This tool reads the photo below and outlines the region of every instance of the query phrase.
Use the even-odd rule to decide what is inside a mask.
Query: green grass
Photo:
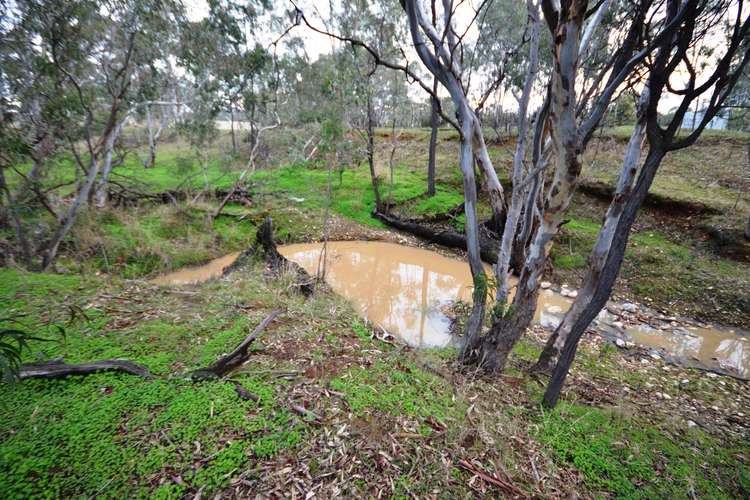
[[[556,269],[581,269],[587,267],[587,262],[586,258],[582,255],[578,254],[573,254],[571,255],[559,255],[554,258],[553,263]]]
[[[701,135],[698,141],[709,141],[717,139],[747,140],[750,135],[748,132],[737,130],[720,130],[706,129]],[[625,126],[610,127],[603,130],[603,135],[623,140],[628,140],[632,133],[633,125],[623,125]],[[692,131],[689,129],[680,129],[677,135],[682,136],[689,135]]]
[[[153,490],[148,480],[169,470],[180,471],[182,483],[170,485],[172,495],[183,493],[189,488],[206,487],[211,491],[220,486],[252,457],[269,457],[300,442],[302,433],[292,425],[290,413],[273,409],[273,388],[255,380],[243,379],[244,387],[263,396],[260,404],[238,399],[231,384],[220,382],[193,383],[167,380],[142,381],[128,376],[100,374],[80,379],[74,378],[62,381],[32,381],[24,383],[11,392],[7,387],[0,388],[2,426],[0,450],[0,486],[5,498],[27,498],[41,492],[50,497],[81,495],[91,496],[103,491],[108,498],[146,496]],[[157,488],[155,495],[166,493]]]
[[[447,190],[444,188],[437,191],[435,195],[420,201],[412,207],[417,214],[429,216],[434,216],[438,214],[442,214],[455,207],[463,202],[463,194],[458,190]]]
[[[304,209],[323,210],[327,203],[328,171],[323,167],[319,167],[306,163],[258,172],[253,179],[263,183],[266,192],[285,193],[287,197],[304,198]],[[375,208],[375,198],[371,186],[369,172],[363,168],[344,170],[340,183],[337,171],[332,174],[331,181],[332,194],[331,199],[331,209],[338,214],[371,227],[384,227],[382,223],[371,216]],[[383,200],[391,199],[393,203],[402,203],[423,195],[425,182],[416,174],[401,169],[396,172],[392,187],[387,180],[381,179],[380,190]]]
[[[443,421],[447,418],[457,418],[463,405],[454,403],[451,393],[440,378],[419,368],[416,364],[407,360],[392,357],[378,361],[367,369],[356,368],[331,381],[331,387],[346,394],[347,401],[353,412],[360,415],[376,411],[388,413],[394,416],[404,415],[436,418]]]
[[[125,210],[109,209],[84,212],[67,241],[72,249],[60,261],[63,266],[78,270],[101,271],[131,278],[151,275],[190,265],[199,264],[231,252],[246,249],[254,239],[255,227],[249,220],[240,221],[230,217],[221,217],[211,223],[204,211],[184,206],[161,205]],[[85,258],[75,258],[76,254]]]
[[[91,295],[111,285],[122,291],[119,281],[40,273],[32,274],[3,268],[0,272],[0,304],[5,309],[38,313],[25,319],[30,330],[40,330],[49,318],[66,325],[66,336],[62,342],[32,343],[33,354],[26,352],[25,359],[63,357],[68,363],[123,357],[147,366],[156,378],[147,380],[127,375],[106,373],[55,380],[30,380],[12,386],[0,384],[0,490],[5,498],[90,496],[101,495],[111,498],[161,496],[173,498],[201,488],[212,491],[226,484],[229,478],[250,461],[270,457],[300,444],[306,431],[286,408],[278,405],[277,382],[247,375],[236,375],[245,388],[261,397],[259,403],[239,399],[232,385],[221,381],[195,384],[178,375],[191,367],[203,366],[237,345],[247,334],[252,322],[245,314],[226,314],[222,303],[206,303],[201,312],[215,310],[202,321],[189,317],[181,321],[157,317],[138,321],[130,326],[114,327],[106,308],[86,309],[86,317],[69,323],[66,306],[89,304]],[[139,305],[117,302],[116,309],[127,318],[127,309],[152,308],[156,305],[147,300]],[[175,311],[175,304],[167,297],[159,301],[166,310]],[[170,479],[162,486],[154,479],[163,477]]]
[[[621,498],[679,498],[691,491],[699,498],[736,498],[750,493],[746,484],[733,482],[732,474],[740,469],[734,450],[723,447],[713,438],[699,430],[691,430],[683,436],[681,431],[669,433],[650,424],[607,410],[566,403],[561,403],[556,410],[543,414],[538,431],[538,439],[550,449],[558,461],[571,464],[582,473],[585,483],[594,490]]]

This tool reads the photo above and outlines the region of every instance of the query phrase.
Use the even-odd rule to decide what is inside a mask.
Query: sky
[[[316,60],[320,55],[330,53],[333,47],[341,45],[342,43],[330,37],[313,31],[304,26],[299,26],[292,32],[303,40],[306,53],[312,60]],[[324,2],[312,0],[297,0],[296,2],[305,13],[309,21],[317,27],[324,28],[324,19],[330,14],[329,2]],[[206,0],[185,0],[188,18],[194,22],[205,17],[208,13],[209,8]],[[455,17],[457,25],[463,28],[472,20],[473,9],[477,4],[477,0],[469,0],[459,5]],[[660,112],[666,113],[675,107],[680,101],[679,96],[665,95],[662,99],[659,106]],[[715,31],[706,38],[706,45],[720,49],[725,42],[720,33],[721,28],[717,27]],[[418,100],[426,99],[425,92],[414,82],[410,88],[411,97]],[[410,63],[416,59],[416,55],[410,45],[410,39],[400,43],[404,48]],[[509,93],[504,97],[503,108],[512,109],[517,105],[514,99]],[[673,78],[673,82],[678,85],[686,79],[686,73],[677,71]],[[531,107],[537,106],[541,103],[542,95],[537,95],[532,98]],[[466,40],[470,40],[476,36],[476,28],[470,27]],[[262,43],[270,43],[276,34],[268,33],[268,39]],[[729,11],[728,15],[736,15],[736,6]],[[341,0],[333,0],[334,5],[339,5]],[[447,92],[441,89],[441,95],[447,96]],[[279,46],[278,50],[283,53],[283,47]],[[284,7],[283,3],[279,3],[280,7]]]

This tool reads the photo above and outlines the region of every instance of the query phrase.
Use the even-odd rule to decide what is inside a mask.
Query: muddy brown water
[[[379,241],[329,241],[326,265],[326,281],[335,292],[349,299],[357,311],[370,322],[416,347],[443,347],[457,344],[456,338],[450,334],[450,319],[446,313],[451,304],[458,300],[469,302],[471,298],[471,277],[467,263],[428,250]],[[659,349],[668,357],[692,366],[720,371],[745,379],[750,378],[750,334],[726,328],[677,328],[664,331],[645,324],[620,329],[620,335],[643,347]],[[210,262],[204,266],[187,268],[158,277],[154,282],[163,285],[195,284],[220,275],[237,257],[236,252]],[[573,301],[551,290],[542,290],[534,321],[546,327],[556,327]],[[314,275],[317,271],[322,243],[283,245],[278,251]],[[605,326],[612,318],[603,313],[598,319],[602,329],[611,334],[614,330]]]
[[[159,285],[187,285],[200,283],[221,275],[224,269],[236,260],[241,252],[235,252],[213,260],[201,266],[186,267],[170,273],[155,278],[152,282]]]

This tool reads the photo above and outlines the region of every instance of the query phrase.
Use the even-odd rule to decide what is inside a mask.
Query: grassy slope
[[[64,355],[70,362],[122,356],[147,365],[156,377],[150,381],[113,373],[56,381],[26,381],[14,387],[0,386],[0,486],[5,498],[80,496],[173,498],[202,491],[204,495],[265,493],[293,479],[324,498],[338,492],[354,496],[386,494],[426,496],[438,489],[442,495],[501,494],[456,465],[461,460],[500,476],[528,495],[565,496],[573,490],[590,497],[602,493],[638,498],[679,495],[691,490],[698,496],[718,498],[748,494],[747,440],[721,427],[687,429],[681,409],[688,400],[702,412],[717,404],[727,416],[742,408],[733,398],[743,385],[688,371],[666,374],[656,365],[633,369],[606,345],[585,345],[565,402],[553,413],[542,412],[536,405],[541,393],[536,381],[525,378],[519,368],[538,353],[541,341],[531,337],[519,345],[505,382],[473,380],[452,370],[453,352],[414,352],[377,341],[340,298],[325,292],[307,301],[287,293],[287,279],[267,280],[253,267],[222,281],[188,288],[185,294],[115,277],[28,274],[11,270],[0,270],[0,301],[4,309],[32,312],[31,326],[51,320],[66,324],[69,304],[84,308],[88,317],[67,325],[66,341],[34,346],[46,356]],[[189,383],[181,375],[207,363],[234,346],[275,306],[285,310],[254,347],[252,361],[234,378],[261,397],[258,403],[240,400],[228,382]],[[303,405],[324,419],[314,425],[291,411],[294,405]],[[650,403],[656,389],[672,394],[675,405]],[[678,388],[670,383],[676,379],[690,380]]]

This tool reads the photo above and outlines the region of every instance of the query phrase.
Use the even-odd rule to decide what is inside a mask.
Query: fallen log
[[[257,326],[253,332],[249,335],[239,344],[235,350],[205,368],[199,369],[194,371],[189,374],[189,378],[195,381],[214,379],[224,377],[225,375],[238,368],[248,360],[249,354],[248,350],[251,344],[282,311],[277,309],[273,311]]]
[[[223,274],[225,276],[245,265],[250,261],[260,257],[266,262],[273,271],[278,272],[288,269],[294,272],[297,278],[297,282],[293,286],[305,296],[311,295],[314,291],[316,280],[301,266],[285,258],[282,254],[278,252],[277,246],[273,238],[272,218],[267,217],[258,228],[256,234],[256,239],[254,245],[242,253],[234,262],[224,269]]]
[[[387,225],[406,232],[413,234],[430,242],[439,244],[444,246],[466,250],[466,239],[464,235],[454,230],[438,228],[405,220],[395,216],[374,211],[373,215]],[[491,264],[496,263],[499,246],[498,241],[480,232],[480,253],[482,260]]]
[[[20,366],[18,379],[41,378],[52,379],[65,377],[71,375],[86,375],[102,371],[118,371],[146,378],[151,378],[151,375],[147,368],[127,360],[102,360],[89,363],[75,364],[66,364],[60,360],[47,361],[49,362],[24,364]]]

